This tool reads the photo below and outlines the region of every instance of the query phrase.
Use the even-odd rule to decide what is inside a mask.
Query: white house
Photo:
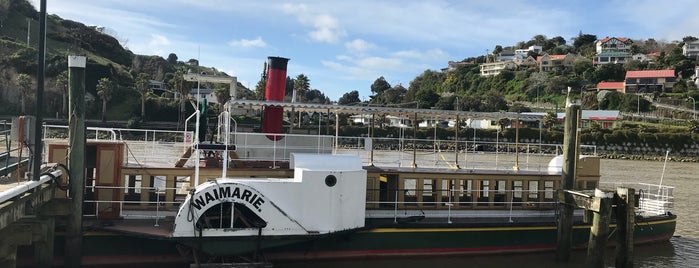
[[[190,90],[189,96],[194,99],[206,99],[208,104],[209,103],[218,103],[218,101],[215,94],[214,95],[215,90],[213,89],[205,88],[201,88],[199,89],[195,88]]]

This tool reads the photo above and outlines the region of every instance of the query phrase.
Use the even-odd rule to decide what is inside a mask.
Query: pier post
[[[569,87],[569,94],[566,103],[566,114],[564,126],[564,139],[562,168],[561,191],[570,190],[574,188],[576,173],[576,165],[577,161],[576,154],[576,139],[578,110],[580,109],[579,104],[574,104],[571,100]],[[557,230],[557,239],[556,260],[567,262],[570,257],[570,253],[572,246],[572,235],[573,213],[574,208],[573,203],[573,199],[571,195],[562,191],[559,195],[559,202],[563,201],[559,206],[559,216]]]
[[[33,243],[34,247],[34,256],[36,260],[37,267],[53,267],[54,249],[55,223],[55,218],[51,216],[43,215],[39,214],[37,217],[36,228],[38,228],[39,233],[39,237],[35,239]]]
[[[85,146],[86,142],[85,133],[85,111],[84,107],[85,85],[85,78],[86,56],[68,56],[69,74],[69,111],[71,111],[69,118],[69,131],[68,136],[70,152],[68,162],[69,168],[72,172],[71,177],[70,196],[72,199],[72,214],[68,215],[66,231],[65,267],[80,267],[82,263],[82,220],[84,184],[85,156]]]
[[[633,267],[633,253],[634,249],[633,242],[634,237],[635,217],[634,209],[635,199],[635,189],[631,188],[623,188],[619,187],[615,196],[617,231],[616,230],[617,239],[615,267],[622,267],[629,268]]]
[[[590,232],[587,255],[586,266],[589,267],[604,267],[604,251],[605,251],[609,233],[609,225],[611,221],[611,206],[613,198],[613,192],[606,193],[598,189],[595,192],[595,198],[593,202],[599,202],[599,211],[594,211],[593,222]]]

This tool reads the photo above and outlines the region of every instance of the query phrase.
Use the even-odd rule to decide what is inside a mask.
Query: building
[[[624,63],[628,61],[631,57],[630,51],[630,47],[633,42],[628,38],[606,37],[606,38],[599,40],[595,42],[596,51],[597,55],[595,57],[593,64],[598,65],[598,64],[619,63]]]
[[[622,93],[625,93],[625,87],[624,82],[601,82],[597,84],[597,86],[596,90],[599,91],[603,90],[618,91]]]
[[[520,55],[527,56],[530,51],[531,51],[537,54],[541,54],[543,47],[541,46],[540,46],[535,45],[531,46],[526,49],[518,49],[514,51],[515,55]]]
[[[602,129],[609,129],[618,127],[620,123],[618,120],[620,112],[617,110],[582,110],[581,114],[582,128],[588,128],[593,122],[599,124]],[[565,120],[565,113],[557,113],[557,120],[560,122]]]
[[[483,76],[492,76],[500,74],[502,71],[507,70],[514,70],[518,67],[517,66],[513,61],[501,61],[503,62],[484,63],[480,65],[480,74]]]
[[[514,63],[519,67],[526,68],[535,67],[537,66],[537,62],[536,59],[530,56],[516,56],[514,60]]]
[[[190,90],[189,96],[194,99],[206,99],[208,104],[209,103],[218,103],[218,101],[215,94],[215,89],[204,88],[200,88],[200,89],[195,88]]]
[[[461,61],[457,62],[453,61],[449,61],[448,63],[448,67],[446,68],[441,69],[442,72],[447,72],[454,71],[460,67],[464,67],[471,66],[475,65],[475,63],[471,61]]]
[[[563,72],[572,71],[574,66],[574,61],[581,57],[575,54],[570,53],[563,55],[550,55],[546,53],[544,55],[537,57],[537,62],[539,66],[539,70],[545,72]]]
[[[682,47],[683,51],[683,55],[688,58],[691,58],[696,59],[699,55],[699,40],[695,41],[686,42]]]
[[[652,70],[630,71],[626,72],[624,93],[641,93],[664,92],[671,91],[676,81],[675,72],[671,69],[666,70]]]
[[[496,58],[496,61],[512,61],[515,59],[515,55],[514,51],[508,50],[504,50],[500,52]]]

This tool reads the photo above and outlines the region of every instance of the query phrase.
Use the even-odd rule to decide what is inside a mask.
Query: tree
[[[179,124],[184,124],[185,116],[185,104],[191,90],[191,88],[186,85],[186,81],[184,78],[184,70],[177,70],[172,79],[172,84],[173,89],[177,92],[179,96],[180,106],[178,120]]]
[[[145,103],[147,96],[151,91],[150,84],[150,75],[146,73],[139,73],[136,79],[136,89],[139,93],[141,96],[141,120],[145,121]]]
[[[62,107],[61,112],[63,116],[67,116],[67,111],[68,105],[67,101],[68,91],[68,72],[67,70],[60,73],[56,76],[55,85],[58,90],[62,95]]]
[[[173,65],[177,63],[178,58],[176,54],[174,53],[170,53],[167,58],[168,63],[173,64]]]
[[[362,101],[359,97],[359,93],[357,90],[353,90],[353,91],[345,93],[338,99],[338,104],[343,105],[347,105],[355,103],[359,103]]]
[[[495,90],[489,90],[485,95],[485,100],[483,104],[483,111],[488,112],[495,112],[504,110],[508,110],[508,106],[506,101],[501,93]]]
[[[6,0],[0,0],[0,28],[3,28],[5,19],[8,17],[10,10],[10,2],[12,1]]]
[[[26,102],[28,98],[32,96],[32,90],[31,92],[32,84],[32,78],[27,74],[19,74],[17,77],[17,84],[20,90],[21,115],[22,114],[26,114]]]
[[[263,100],[265,99],[266,83],[266,79],[262,79],[256,84],[254,94],[256,100]]]
[[[695,120],[690,120],[689,123],[689,132],[695,134],[699,133],[699,121]]]
[[[547,112],[542,118],[542,125],[547,129],[550,131],[557,121],[557,116],[552,112]]]
[[[295,79],[293,85],[293,89],[296,95],[296,100],[294,101],[301,102],[305,102],[306,100],[306,94],[310,89],[310,81],[308,77],[304,74],[299,74]]]
[[[214,94],[219,104],[222,105],[229,101],[230,100],[230,96],[229,89],[220,87],[215,89]]]
[[[508,118],[501,118],[498,120],[498,124],[500,127],[500,131],[502,132],[508,126],[510,126],[512,121]]]
[[[381,95],[385,90],[391,89],[391,85],[387,82],[383,76],[382,76],[378,78],[372,83],[371,88],[372,94],[373,92],[375,96]]]
[[[113,95],[113,85],[112,81],[108,78],[105,77],[98,80],[98,83],[96,87],[97,91],[97,93],[102,100],[102,119],[101,117],[102,122],[106,122],[106,112],[107,104],[111,99]]]

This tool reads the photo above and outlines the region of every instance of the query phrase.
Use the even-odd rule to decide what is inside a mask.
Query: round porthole
[[[337,178],[333,175],[327,175],[325,179],[325,183],[328,187],[332,187],[336,185],[337,181]]]

